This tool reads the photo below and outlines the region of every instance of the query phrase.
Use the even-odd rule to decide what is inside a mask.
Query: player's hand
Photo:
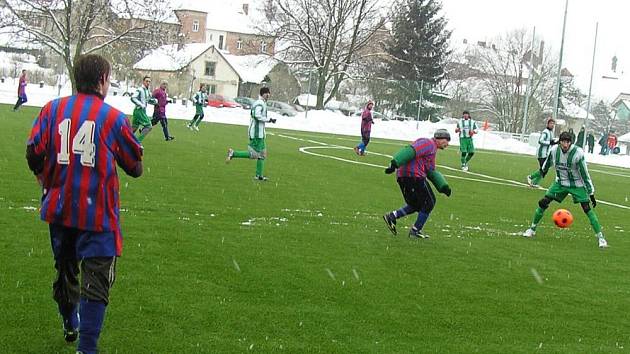
[[[450,187],[450,186],[447,185],[447,186],[443,188],[443,193],[448,197],[450,197],[452,193],[452,191]]]
[[[591,193],[590,198],[593,208],[595,208],[597,204],[596,198],[595,197],[593,193],[592,195]]]
[[[558,141],[556,140],[551,140],[550,145],[552,146],[558,144]]]
[[[455,131],[457,133],[461,132],[460,131],[460,128],[456,128]]]
[[[394,166],[390,166],[385,169],[385,174],[393,174],[391,173],[395,172],[396,168]]]
[[[472,138],[475,133],[472,131],[470,131],[469,134],[470,138],[471,136]]]

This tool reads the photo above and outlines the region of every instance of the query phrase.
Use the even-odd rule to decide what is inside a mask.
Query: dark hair
[[[104,75],[109,77],[111,67],[108,61],[100,55],[92,54],[87,55],[82,55],[77,61],[74,66],[74,76],[76,83],[77,91],[81,93],[100,95],[99,86],[103,83],[101,79]]]
[[[267,93],[270,93],[270,89],[267,87],[262,87],[259,92],[261,96]]]
[[[559,141],[568,141],[572,143],[573,143],[573,137],[571,133],[566,131],[565,131],[561,133],[559,137]]]
[[[151,79],[151,77],[147,75],[145,77],[144,75],[143,81],[145,81],[147,79]]]
[[[447,129],[437,129],[434,133],[434,138],[437,139],[446,139],[447,141],[451,141],[450,134]]]
[[[462,115],[468,114],[469,115],[470,115],[469,111],[465,110],[466,111],[463,111]]]

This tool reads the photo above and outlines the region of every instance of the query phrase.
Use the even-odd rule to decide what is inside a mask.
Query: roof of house
[[[274,67],[279,63],[279,61],[267,55],[246,55],[240,56],[228,54],[220,50],[219,52],[234,70],[240,78],[242,82],[260,84]]]
[[[208,43],[193,43],[184,45],[178,50],[178,45],[164,45],[154,50],[148,55],[136,63],[133,68],[137,70],[164,71],[177,71],[187,66],[195,59],[214,46]]]
[[[619,137],[618,136],[618,141],[625,142],[630,142],[630,132],[628,133],[627,133]]]

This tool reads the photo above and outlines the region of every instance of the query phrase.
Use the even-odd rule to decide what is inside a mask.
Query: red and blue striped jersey
[[[45,155],[45,166],[40,178],[44,189],[41,208],[41,219],[47,222],[90,231],[113,231],[117,237],[117,249],[122,248],[119,218],[119,182],[116,168],[117,164],[126,171],[133,171],[142,157],[142,147],[132,132],[127,117],[121,112],[105,103],[98,96],[78,93],[77,95],[56,99],[46,104],[34,122],[27,145],[34,145],[36,155]]]
[[[397,177],[405,177],[426,178],[428,172],[435,169],[435,161],[437,150],[437,144],[434,138],[419,138],[411,144],[416,153],[415,158],[397,169]]]

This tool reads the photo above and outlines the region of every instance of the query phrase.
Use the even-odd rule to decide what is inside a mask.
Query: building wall
[[[260,87],[266,86],[270,88],[272,95],[272,100],[280,101],[288,103],[300,94],[300,86],[297,79],[295,77],[290,71],[286,64],[279,63],[273,68],[267,76],[267,80],[261,84],[247,83],[242,83],[239,90],[239,96],[244,96],[258,99]]]
[[[184,43],[206,43],[206,28],[207,14],[204,12],[189,10],[176,10],[175,13],[181,24],[181,32],[185,38]],[[194,28],[194,23],[198,21],[198,28]]]
[[[210,43],[214,45],[216,48],[220,49],[225,50],[227,45],[227,32],[223,31],[213,30],[207,29],[206,32],[206,43]],[[221,36],[223,36],[223,41],[220,40]]]
[[[244,34],[232,32],[227,32],[227,49],[231,54],[238,55],[247,55],[268,54],[273,55],[275,52],[275,39],[272,37],[248,34]],[[267,48],[265,52],[261,52],[261,42],[265,41],[267,45]],[[238,48],[238,42],[241,41],[241,49]]]
[[[200,83],[214,86],[214,93],[230,97],[236,97],[238,93],[239,77],[218,52],[213,48],[211,48],[193,62],[190,66],[192,71],[197,79],[195,81],[195,87],[198,87]],[[205,75],[206,62],[215,62],[215,76],[209,76]]]

